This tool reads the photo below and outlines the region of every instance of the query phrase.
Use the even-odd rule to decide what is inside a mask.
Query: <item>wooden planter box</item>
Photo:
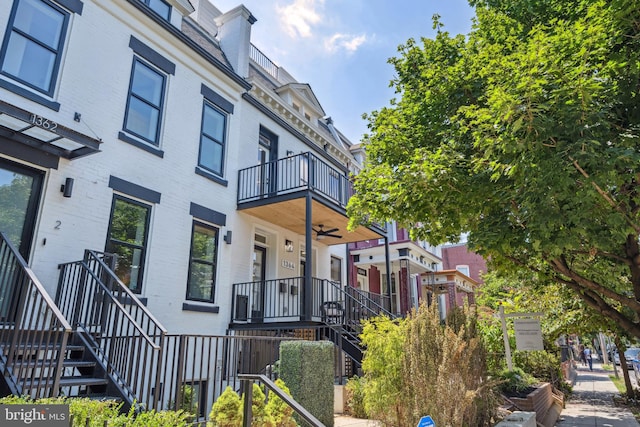
[[[547,427],[551,427],[555,425],[563,406],[563,396],[554,393],[550,383],[543,383],[525,398],[520,398],[514,397],[509,399],[522,411],[536,412],[536,422]]]

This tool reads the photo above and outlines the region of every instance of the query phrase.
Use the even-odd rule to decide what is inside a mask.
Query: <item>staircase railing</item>
[[[112,380],[130,403],[134,402],[147,408],[157,408],[161,374],[160,370],[166,330],[130,290],[116,276],[111,266],[106,263],[113,256],[86,250],[84,260],[60,265],[61,270],[56,302],[63,314],[77,330],[83,332],[83,338],[89,342]]]
[[[259,375],[243,374],[239,376],[243,382],[243,394],[244,398],[243,413],[243,427],[248,427],[252,425],[252,406],[253,383],[258,382],[265,386],[269,393],[274,393],[284,401],[306,424],[312,427],[326,427],[317,418],[281,389],[272,381],[264,375]]]
[[[0,367],[11,392],[16,395],[27,395],[33,398],[58,396],[63,362],[72,328],[20,254],[3,233],[0,232]]]
[[[331,281],[326,281],[325,289],[327,289],[330,297],[339,304],[340,308],[345,312],[341,315],[344,319],[343,323],[352,327],[357,333],[361,332],[361,322],[370,318],[382,315],[392,318],[397,317],[388,310],[377,301],[371,298],[365,293],[353,287],[343,287],[339,284]],[[325,300],[327,303],[332,301]]]

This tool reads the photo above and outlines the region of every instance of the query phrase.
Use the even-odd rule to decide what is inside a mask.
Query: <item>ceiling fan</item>
[[[333,234],[339,230],[338,228],[333,228],[325,230],[323,224],[319,224],[318,229],[312,228],[316,233],[317,235],[317,239],[319,240],[325,237],[342,238],[342,236],[341,235]]]

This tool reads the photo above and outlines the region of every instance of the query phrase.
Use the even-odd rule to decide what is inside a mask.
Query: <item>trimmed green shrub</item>
[[[211,427],[241,427],[243,418],[242,407],[243,407],[241,398],[229,385],[218,398],[213,405],[209,417],[210,421],[207,425]]]
[[[273,417],[276,427],[295,427],[298,425],[293,416],[293,409],[278,396],[271,392],[266,408],[267,412]],[[291,397],[291,392],[282,379],[278,378],[275,383],[282,391]]]
[[[275,427],[275,423],[271,414],[267,412],[266,408],[265,395],[261,388],[257,383],[253,383],[252,388],[252,418],[251,427]],[[244,396],[242,401],[244,404]]]
[[[280,377],[289,387],[293,398],[325,425],[330,427],[334,425],[333,409],[334,403],[334,347],[331,342],[323,341],[284,341],[280,347]]]

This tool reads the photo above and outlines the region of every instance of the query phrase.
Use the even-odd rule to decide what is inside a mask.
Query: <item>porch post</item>
[[[313,295],[312,272],[312,208],[312,199],[311,194],[308,190],[306,197],[306,205],[305,214],[306,218],[305,225],[305,268],[304,285],[302,291],[303,313],[303,320],[307,321],[311,320]]]
[[[387,288],[386,292],[388,299],[389,303],[389,307],[385,307],[391,312],[391,268],[389,248],[389,242],[388,235],[384,235],[385,253],[386,276],[387,284]]]

